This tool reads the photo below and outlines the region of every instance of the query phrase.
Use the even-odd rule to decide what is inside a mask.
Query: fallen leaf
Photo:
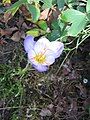
[[[4,22],[7,23],[9,19],[10,20],[12,17],[12,16],[11,12],[5,12],[4,15]]]
[[[47,18],[47,22],[50,27],[50,23],[51,24],[53,20],[57,20],[58,16],[60,15],[60,11],[55,7],[53,7],[50,11]]]
[[[18,31],[16,32],[15,32],[11,38],[13,41],[18,42],[19,41],[21,37],[21,33]]]
[[[16,27],[11,27],[13,28],[1,29],[0,28],[0,32],[1,36],[7,35],[5,36],[10,36],[12,33],[13,32],[19,29]]]
[[[25,36],[25,32],[23,31],[21,31],[21,38],[23,38],[24,40]]]
[[[45,9],[44,11],[42,11],[39,19],[44,20],[46,20],[48,16],[49,12],[49,8]]]
[[[23,4],[20,8],[20,11],[26,19],[26,20],[31,19],[31,16],[29,12],[25,6]]]
[[[12,32],[6,29],[0,29],[0,32],[1,36],[7,35],[5,36],[7,36],[11,34]]]

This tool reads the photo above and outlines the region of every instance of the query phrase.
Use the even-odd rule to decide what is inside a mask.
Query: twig
[[[56,76],[58,74],[61,68],[68,57],[72,50],[70,50],[67,54],[63,61],[62,62],[59,68],[56,73]]]

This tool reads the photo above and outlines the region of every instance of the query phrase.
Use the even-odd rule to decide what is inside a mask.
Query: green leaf
[[[14,16],[14,15],[17,11],[19,8],[19,7],[24,3],[20,0],[16,2],[10,6],[10,8],[5,12],[11,12],[12,16]]]
[[[37,25],[38,23],[38,25],[41,29],[46,31],[48,27],[46,21],[42,20],[38,21]]]
[[[77,0],[65,0],[66,5],[67,4],[72,3],[77,3]]]
[[[87,0],[86,11],[88,13],[90,13],[90,0]]]
[[[62,9],[64,7],[65,1],[66,0],[57,0],[58,9]]]
[[[58,30],[52,30],[52,32],[47,35],[49,36],[47,36],[50,41],[54,41],[59,38],[60,38],[60,31]]]
[[[51,8],[52,6],[52,0],[40,0],[44,3],[43,7],[44,9],[47,8]]]
[[[26,32],[27,35],[30,35],[35,37],[39,36],[39,29],[38,28],[34,28]]]
[[[27,31],[26,34],[29,35],[36,37],[40,36],[41,35],[45,34],[45,31],[42,30],[37,28],[33,28],[33,29]]]
[[[11,1],[12,0],[2,0],[3,5],[4,4],[8,4],[9,3],[10,5]]]
[[[27,4],[27,8],[31,14],[32,16],[32,21],[35,22],[39,19],[40,15],[40,10],[37,6],[33,5]]]
[[[40,0],[34,0],[34,2],[39,3]]]
[[[77,9],[79,11],[85,13],[86,11],[85,6],[78,6]]]
[[[61,16],[62,21],[67,22],[68,24],[68,22],[72,23],[71,26],[68,27],[68,35],[71,36],[76,36],[84,29],[87,22],[87,16],[83,13],[79,11],[73,9],[69,9],[65,11],[64,11]]]
[[[88,13],[87,16],[89,21],[88,21],[90,24],[90,13]]]
[[[28,0],[26,1],[30,4],[32,4],[32,2],[39,3],[40,0]]]
[[[53,20],[51,24],[51,28],[56,30],[60,30],[59,23],[58,25],[58,20]]]

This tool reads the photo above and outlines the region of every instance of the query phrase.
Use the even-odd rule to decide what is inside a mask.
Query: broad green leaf
[[[85,13],[86,11],[85,6],[78,6],[77,9],[79,11]]]
[[[28,0],[26,1],[30,4],[32,4],[32,2],[39,3],[40,0]]]
[[[22,1],[18,1],[13,4],[12,5],[6,12],[10,12],[12,15],[13,17],[14,15],[22,4],[23,4]]]
[[[47,35],[49,36],[47,36],[50,41],[54,41],[59,38],[60,38],[60,31],[58,30],[52,30],[52,32]]]
[[[62,9],[64,7],[65,1],[66,0],[57,0],[58,9]]]
[[[58,24],[60,28],[61,32],[62,31],[65,25],[65,23],[63,23],[59,18],[58,20]]]
[[[38,21],[37,25],[38,23],[38,25],[41,29],[46,31],[48,27],[46,21],[42,20]]]
[[[87,22],[87,16],[83,13],[79,11],[73,9],[69,9],[65,11],[64,11],[61,16],[61,18],[64,22],[68,22],[72,23],[70,27],[68,29],[68,35],[71,36],[77,36],[84,28]]]
[[[41,35],[45,34],[45,31],[42,30],[37,28],[33,28],[33,29],[27,31],[26,34],[29,35],[36,37],[40,36]]]
[[[88,14],[87,15],[87,16],[89,20],[88,22],[90,23],[90,13]]]
[[[58,20],[53,20],[51,24],[51,28],[54,30],[55,29],[56,30],[60,30],[59,23],[58,25]]]
[[[27,35],[30,35],[35,37],[39,36],[39,29],[38,28],[34,28],[26,32]]]
[[[44,9],[47,8],[51,8],[52,6],[52,0],[40,0],[44,3],[43,7]]]
[[[32,21],[35,22],[39,19],[40,15],[40,10],[37,6],[33,5],[27,4],[27,8],[31,14],[32,16]]]
[[[75,2],[76,4],[77,0],[65,0],[65,3],[69,4],[67,3],[71,3]]]
[[[88,13],[90,13],[90,0],[87,0],[86,11]]]
[[[40,0],[33,0],[34,2],[39,3]]]

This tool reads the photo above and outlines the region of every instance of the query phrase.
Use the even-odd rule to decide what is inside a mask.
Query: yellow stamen
[[[37,54],[34,58],[37,62],[41,64],[45,62],[46,58],[46,56],[42,53],[38,53],[40,54]]]

